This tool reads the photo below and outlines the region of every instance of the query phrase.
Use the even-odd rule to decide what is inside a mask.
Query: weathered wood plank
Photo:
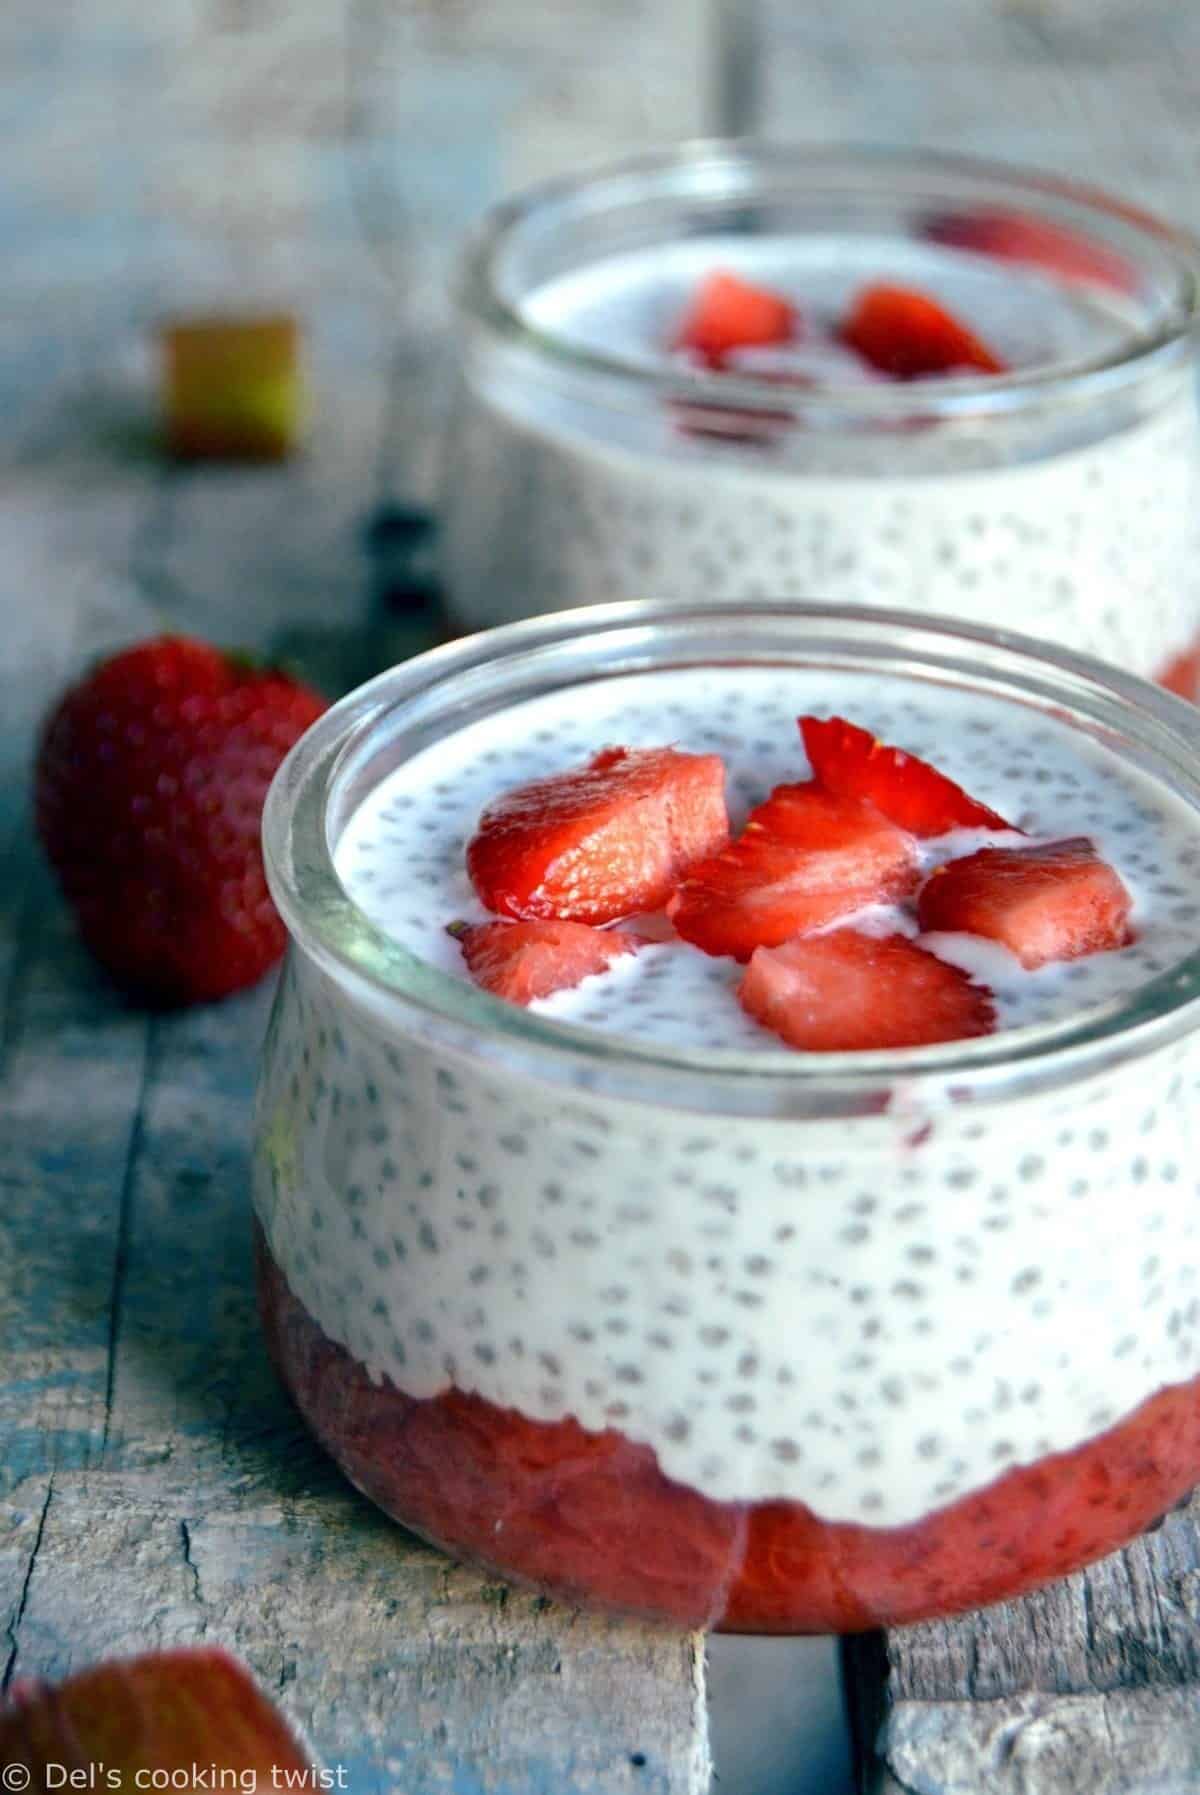
[[[1192,1686],[1173,1690],[1119,1689],[1091,1697],[1026,1695],[958,1705],[907,1703],[898,1708],[888,1728],[887,1770],[879,1795],[1029,1795],[1029,1791],[1076,1791],[1081,1795],[1181,1795],[1200,1785],[1200,1689]]]
[[[1122,1552],[1041,1592],[972,1615],[895,1630],[887,1637],[848,1642],[845,1655],[855,1705],[860,1763],[868,1770],[872,1753],[904,1784],[916,1738],[929,1739],[942,1727],[948,1752],[970,1754],[985,1737],[962,1717],[974,1705],[987,1710],[1002,1728],[1014,1702],[1040,1701],[1032,1712],[1052,1715],[1055,1741],[1079,1727],[1079,1751],[1085,1754],[1104,1716],[1124,1715],[1132,1742],[1143,1711],[1109,1699],[1142,1691],[1160,1727],[1183,1729],[1180,1739],[1164,1741],[1164,1767],[1196,1747],[1194,1702],[1200,1689],[1200,1500],[1194,1502]],[[996,1762],[982,1756],[974,1771],[980,1792],[1007,1789]],[[1090,1783],[1044,1783],[1047,1790],[1091,1787]],[[1187,1790],[1191,1784],[1166,1780],[1155,1788]]]
[[[57,1474],[50,1485],[21,1486],[0,1508],[11,1529],[19,1585],[11,1634],[20,1650],[15,1667],[60,1676],[90,1656],[204,1639],[222,1641],[239,1652],[316,1743],[325,1763],[346,1765],[350,1787],[425,1795],[451,1787],[484,1791],[653,1790],[656,1795],[704,1788],[700,1646],[680,1635],[592,1622],[481,1581],[407,1539],[331,1476],[298,1434],[292,1447],[303,1462],[283,1476],[319,1486],[299,1496],[248,1478],[215,1486],[178,1478],[166,1485],[157,1466],[126,1473]],[[668,1686],[688,1693],[677,1705],[661,1699]]]

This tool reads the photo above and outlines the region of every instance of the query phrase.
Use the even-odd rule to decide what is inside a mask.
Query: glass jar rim
[[[977,184],[991,203],[1023,203],[1054,224],[1064,212],[1117,229],[1167,258],[1175,274],[1176,297],[1152,329],[1133,330],[1118,346],[1089,358],[993,374],[971,374],[893,383],[842,384],[788,391],[788,410],[811,427],[862,427],[919,415],[925,424],[990,415],[1010,416],[1067,397],[1083,403],[1184,361],[1193,353],[1200,322],[1200,238],[1094,186],[986,158],[878,145],[810,146],[743,139],[699,138],[539,183],[491,207],[475,230],[461,259],[457,291],[464,314],[500,339],[523,348],[567,375],[604,382],[614,394],[721,409],[760,406],[773,413],[780,405],[779,383],[738,371],[650,363],[590,345],[534,322],[504,291],[499,269],[507,248],[523,227],[557,206],[613,204],[656,182],[664,198],[697,199],[709,180],[714,201],[754,203],[754,173],[788,174],[798,181],[871,180],[883,191],[919,193],[919,184],[934,183],[943,202],[953,198],[956,185]]]
[[[1084,725],[1096,740],[1133,743],[1138,760],[1200,811],[1200,709],[1100,662],[1009,632],[908,612],[810,603],[629,601],[539,616],[451,642],[386,671],[335,704],[294,747],[273,781],[264,812],[264,856],[270,889],[295,947],[352,992],[359,992],[404,1036],[416,1032],[461,1058],[499,1057],[545,1081],[712,1113],[829,1117],[992,1100],[1062,1086],[1152,1052],[1200,1026],[1200,948],[1132,993],[1058,1021],[1008,1029],[979,1039],[894,1051],[802,1055],[786,1049],[746,1053],[677,1047],[551,1020],[507,1003],[423,961],[371,921],[338,878],[333,824],[351,778],[404,730],[429,729],[438,702],[451,705],[449,728],[461,727],[470,701],[504,709],[504,679],[535,682],[508,702],[578,682],[553,678],[555,657],[587,652],[586,679],[713,661],[713,654],[688,653],[689,634],[731,645],[740,630],[759,629],[767,638],[745,664],[871,667],[886,675],[969,685]],[[660,642],[674,659],[648,659]]]

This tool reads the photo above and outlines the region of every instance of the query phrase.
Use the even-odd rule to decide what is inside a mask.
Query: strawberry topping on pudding
[[[899,381],[962,371],[995,374],[1005,372],[1005,363],[975,334],[942,305],[914,289],[878,282],[861,291],[841,329],[841,338],[871,364]]]
[[[998,260],[1037,267],[1060,279],[1116,289],[1127,293],[1137,291],[1137,271],[1126,258],[1096,240],[1049,221],[1026,214],[996,210],[984,210],[968,215],[947,214],[931,218],[924,229],[930,240]]]
[[[994,1009],[989,992],[900,933],[879,937],[844,927],[823,935],[798,937],[779,947],[756,949],[738,991],[743,1008],[793,1047],[818,1052],[914,1047],[988,1034],[994,1026]]]
[[[1027,970],[1127,946],[1132,940],[1130,895],[1115,870],[1100,858],[1089,839],[1078,838],[1042,845],[1013,848],[986,848],[937,868],[920,892],[918,911],[921,928],[929,931],[964,932],[994,940],[1010,950]]]
[[[836,384],[849,374],[838,358],[850,350],[861,368],[896,382],[960,373],[1001,374],[1008,365],[984,340],[941,303],[919,290],[888,280],[874,281],[855,292],[843,316],[802,326],[799,308],[785,295],[756,284],[729,270],[717,269],[703,279],[672,342],[673,349],[686,351],[715,371],[729,368],[740,350],[785,349],[810,337],[824,356],[828,377],[798,374],[798,385]],[[764,377],[787,380],[786,362]],[[756,368],[738,362],[738,371],[753,374]]]
[[[787,299],[728,270],[715,270],[703,281],[679,330],[675,347],[689,351],[719,368],[731,352],[742,348],[770,346],[795,340],[800,334],[799,314]]]
[[[465,962],[475,981],[490,993],[522,1006],[579,984],[586,978],[605,971],[618,958],[636,952],[641,943],[635,935],[597,929],[577,922],[557,920],[450,924],[448,932],[459,940]]]
[[[779,787],[750,815],[740,839],[692,869],[666,907],[679,935],[709,953],[747,960],[757,947],[778,945],[793,936],[825,927],[869,905],[897,900],[915,889],[919,876],[915,843],[868,802],[835,794],[814,783]]]
[[[486,809],[467,849],[467,869],[478,896],[490,910],[515,918],[552,918],[599,924],[662,907],[689,866],[722,847],[729,833],[724,797],[724,768],[719,756],[684,754],[670,747],[647,749],[613,747],[602,750],[584,767],[527,784],[504,795]]]
[[[801,1052],[901,1049],[980,1036],[998,1026],[994,993],[941,935],[970,936],[1006,947],[1025,971],[1130,945],[1132,900],[1121,879],[1086,837],[1039,845],[933,765],[840,716],[803,715],[797,720],[813,778],[777,785],[729,840],[723,759],[668,747],[606,748],[583,766],[521,785],[487,805],[465,856],[475,893],[498,920],[452,924],[471,977],[492,993],[526,1006],[600,976],[637,951],[748,963],[743,977],[728,979],[743,1014]],[[622,934],[595,926],[636,917],[641,934]]]
[[[882,743],[868,731],[840,717],[824,719],[806,715],[798,720],[805,748],[815,776],[827,790],[844,797],[867,800],[892,821],[918,837],[940,836],[961,827],[1009,831],[1013,826],[996,812],[973,799],[958,785],[924,761],[902,750]]]

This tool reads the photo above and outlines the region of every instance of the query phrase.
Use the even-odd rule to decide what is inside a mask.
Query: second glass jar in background
[[[912,154],[832,153],[713,143],[650,156],[578,181],[557,182],[496,209],[470,251],[461,288],[458,385],[444,488],[444,568],[454,620],[464,629],[616,597],[750,598],[818,591],[837,604],[893,604],[1021,629],[1194,693],[1200,625],[1200,432],[1195,383],[1198,248],[1186,236],[1088,190],[971,161]],[[761,271],[764,256],[828,306],[871,279],[898,278],[948,297],[970,322],[1012,344],[1014,373],[906,383],[798,385],[685,368],[663,351],[691,291],[717,265]]]

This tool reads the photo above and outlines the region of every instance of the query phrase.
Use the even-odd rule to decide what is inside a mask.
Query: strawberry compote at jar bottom
[[[1097,663],[1014,636],[897,613],[766,603],[604,606],[533,620],[453,645],[396,668],[332,709],[295,750],[273,785],[264,825],[268,873],[292,943],[265,1052],[258,1105],[255,1200],[262,1313],[272,1360],[310,1427],[354,1483],[391,1516],[451,1553],[555,1597],[694,1626],[777,1633],[847,1631],[935,1616],[1010,1596],[1122,1546],[1200,1481],[1200,1285],[1193,1122],[1200,1072],[1200,723],[1189,705]],[[935,767],[986,807],[986,823],[917,842],[924,878],[965,855],[1025,868],[1051,842],[1071,877],[1098,864],[1128,912],[1098,950],[1045,963],[983,918],[947,933],[949,876],[931,934],[925,896],[851,917],[857,948],[896,928],[911,938],[895,948],[973,992],[987,1032],[925,1045],[824,1052],[791,1047],[736,995],[746,967],[673,936],[662,914],[616,922],[639,939],[595,976],[522,1007],[472,983],[460,929],[489,920],[464,860],[481,815],[508,793],[619,747],[721,757],[734,836],[772,789],[814,777],[796,718],[844,717]]]
[[[1197,246],[1185,234],[1088,188],[967,158],[710,142],[658,153],[508,200],[487,218],[465,262],[459,291],[458,376],[442,493],[444,573],[453,613],[473,629],[561,607],[621,598],[824,598],[840,604],[892,605],[1022,630],[1195,695],[1200,624],[1200,421],[1196,385]],[[987,365],[949,363],[902,379],[855,353],[851,323],[863,295],[885,283],[942,306],[988,350]],[[720,317],[705,316],[705,293],[724,293]]]

